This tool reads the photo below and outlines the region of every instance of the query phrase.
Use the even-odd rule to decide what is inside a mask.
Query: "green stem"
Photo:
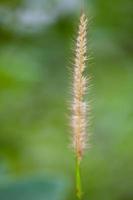
[[[77,198],[80,200],[82,199],[82,192],[81,179],[81,174],[80,170],[81,172],[80,167],[80,161],[77,157],[76,162],[76,184]]]

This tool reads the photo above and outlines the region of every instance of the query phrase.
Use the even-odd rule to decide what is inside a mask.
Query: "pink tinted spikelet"
[[[76,44],[76,51],[74,68],[73,75],[73,92],[72,111],[72,128],[73,140],[72,138],[74,150],[76,154],[76,157],[79,161],[80,162],[82,158],[87,141],[86,135],[87,117],[87,106],[85,101],[84,100],[85,95],[87,86],[87,81],[83,73],[85,69],[86,65],[87,55],[86,57],[87,47],[87,19],[84,13],[82,13],[80,17],[80,20],[78,34]]]

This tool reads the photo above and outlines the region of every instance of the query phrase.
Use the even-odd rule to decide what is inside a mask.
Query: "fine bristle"
[[[87,143],[86,131],[87,121],[87,105],[84,99],[86,93],[87,87],[87,80],[83,73],[85,69],[86,65],[87,55],[86,56],[87,48],[87,19],[84,13],[82,13],[80,17],[80,20],[78,34],[76,44],[75,61],[73,75],[73,89],[72,94],[73,92],[72,111],[72,131],[73,137],[72,142],[73,140],[73,145],[76,155],[76,157],[80,160],[82,159],[83,153]]]

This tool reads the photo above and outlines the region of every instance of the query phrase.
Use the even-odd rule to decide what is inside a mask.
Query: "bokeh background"
[[[80,2],[76,0],[0,0],[0,200],[76,200],[75,193],[75,162],[73,152],[68,146],[70,139],[68,113],[68,102],[70,98],[69,92],[70,78],[68,67],[72,67],[71,62],[73,56],[74,38],[76,33],[79,16]],[[91,129],[92,134],[90,140],[91,148],[87,151],[82,164],[82,179],[84,191],[84,200],[133,200],[133,162],[132,158],[133,154],[133,56],[133,0],[88,0],[86,3],[86,12],[91,18],[88,29],[89,54],[92,58],[87,68],[87,75],[91,74],[93,78],[91,92],[88,96],[88,99],[92,99],[93,114],[93,121]]]

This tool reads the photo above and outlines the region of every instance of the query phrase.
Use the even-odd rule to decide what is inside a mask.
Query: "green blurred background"
[[[68,102],[70,98],[69,92],[70,78],[68,67],[72,67],[71,62],[73,58],[74,37],[76,33],[79,16],[80,2],[76,0],[0,0],[0,200],[7,200],[76,200],[75,195],[75,162],[73,152],[68,146],[70,139],[68,113]],[[91,129],[92,134],[90,139],[91,149],[87,150],[82,166],[82,175],[84,191],[84,200],[133,200],[133,162],[132,158],[133,152],[133,56],[133,0],[88,0],[86,3],[86,14],[92,18],[89,27],[88,42],[89,50],[92,60],[88,63],[87,74],[93,76],[91,95],[88,95],[88,99],[92,99],[93,114],[93,121]]]

